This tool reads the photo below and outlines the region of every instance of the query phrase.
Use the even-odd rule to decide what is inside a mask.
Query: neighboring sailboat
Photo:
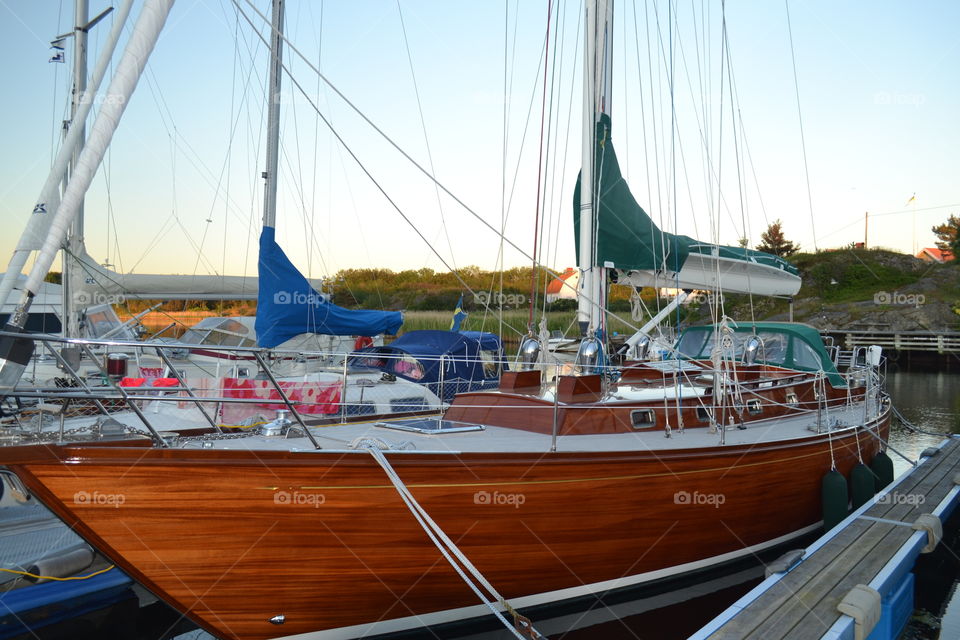
[[[496,391],[459,394],[443,417],[334,425],[311,429],[274,423],[259,435],[208,433],[174,442],[158,438],[94,444],[19,446],[0,449],[0,462],[21,479],[25,487],[132,577],[213,634],[225,638],[349,638],[449,623],[503,611],[516,635],[532,626],[517,608],[582,600],[623,588],[659,583],[774,548],[821,527],[821,479],[826,474],[848,474],[877,459],[889,425],[889,401],[880,387],[879,352],[872,351],[867,363],[841,374],[814,328],[786,323],[735,324],[726,320],[714,326],[690,329],[680,336],[672,361],[632,363],[623,370],[604,369],[598,352],[582,347],[578,374],[547,381],[536,368],[536,344],[524,352],[529,369],[504,373]],[[769,290],[791,291],[798,281],[788,266],[762,255],[737,254],[663,234],[654,241],[670,248],[639,264],[594,253],[595,239],[604,237],[606,197],[604,171],[594,172],[594,148],[609,148],[609,104],[611,3],[587,1],[584,148],[580,211],[581,319],[588,335],[603,334],[604,269],[661,270],[682,274],[708,262],[720,288],[770,276]],[[79,491],[95,496],[124,496],[122,510],[94,500],[76,501]]]
[[[222,344],[252,346],[250,339],[262,347],[284,351],[325,351],[324,357],[312,357],[313,368],[296,367],[289,374],[315,372],[322,366],[340,365],[348,353],[371,337],[396,333],[403,321],[400,311],[347,310],[332,303],[320,280],[308,280],[295,268],[275,241],[279,136],[279,108],[282,7],[273,41],[268,127],[268,168],[265,172],[264,225],[259,247],[258,277],[210,275],[139,274],[115,272],[91,259],[84,246],[82,225],[83,193],[78,194],[62,255],[64,267],[61,305],[52,305],[48,298],[52,286],[45,282],[28,294],[19,273],[31,253],[47,243],[52,219],[60,209],[59,183],[70,179],[68,168],[75,167],[84,144],[85,122],[132,4],[131,0],[125,0],[99,60],[89,89],[86,82],[86,30],[105,16],[109,9],[86,25],[87,1],[78,0],[76,7],[75,54],[75,81],[71,127],[0,285],[0,301],[4,322],[18,322],[13,305],[2,304],[10,294],[19,293],[21,302],[28,299],[34,313],[25,316],[27,331],[43,330],[73,338],[137,340],[138,335],[122,325],[108,301],[130,299],[195,300],[258,300],[257,332],[246,331]],[[50,357],[31,361],[30,378],[34,384],[47,384],[64,375],[63,367]],[[177,354],[190,356],[191,362],[177,362],[188,376],[211,376],[210,358],[216,363],[218,353],[205,360],[201,349],[179,350]],[[73,363],[75,369],[95,372],[96,366],[87,360]],[[148,355],[142,366],[150,370],[163,365]],[[189,334],[185,344],[203,347],[202,341],[191,342]],[[422,400],[432,405],[429,395]]]

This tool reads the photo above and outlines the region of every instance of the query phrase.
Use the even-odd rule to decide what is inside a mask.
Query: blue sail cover
[[[257,314],[255,324],[258,345],[265,348],[273,348],[300,334],[307,333],[371,336],[382,334],[396,334],[403,322],[402,313],[394,311],[350,310],[337,306],[318,293],[290,261],[275,240],[275,228],[264,226],[260,239],[258,270],[259,282]]]
[[[496,335],[488,332],[470,331],[415,330],[405,334],[388,345],[364,349],[351,355],[349,363],[352,367],[377,369],[409,381],[425,385],[445,401],[451,401],[456,393],[496,388],[499,383],[501,367],[505,368],[501,341]]]

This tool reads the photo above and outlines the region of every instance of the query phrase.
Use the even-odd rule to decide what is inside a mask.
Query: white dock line
[[[514,636],[522,640],[526,637],[545,640],[545,636],[536,631],[529,619],[519,614],[491,584],[458,548],[454,542],[448,537],[417,501],[379,448],[370,447],[366,448],[382,468],[417,521],[450,564],[469,587]],[[498,603],[514,617],[514,627],[505,619],[495,605]],[[484,595],[474,580],[487,590],[488,595]],[[464,572],[464,568],[472,575],[473,580]],[[523,636],[521,629],[528,635]]]

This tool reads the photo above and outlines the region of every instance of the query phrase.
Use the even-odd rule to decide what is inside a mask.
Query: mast
[[[78,141],[73,153],[67,173],[64,179],[64,191],[75,169],[85,140],[85,121],[77,118],[83,96],[87,86],[87,48],[89,11],[88,0],[75,0],[73,80],[72,87],[70,120],[64,123],[63,134],[65,140],[70,129],[77,128]],[[83,242],[84,218],[84,202],[81,197],[73,224],[70,228],[65,239],[62,261],[61,286],[62,300],[61,311],[64,337],[72,338],[79,337],[79,317],[71,287],[74,266],[70,257]]]
[[[275,227],[277,195],[277,181],[279,146],[279,125],[281,96],[280,91],[282,67],[282,36],[284,5],[284,0],[273,0],[272,11],[271,54],[270,62],[268,118],[267,129],[267,149],[266,168],[262,175],[265,181],[263,223],[263,227]]]
[[[582,335],[591,336],[603,328],[603,317],[605,302],[606,276],[604,267],[596,265],[597,259],[594,253],[596,245],[594,177],[597,125],[603,114],[610,115],[610,102],[612,71],[612,45],[611,40],[613,15],[613,0],[586,0],[584,63],[583,77],[584,83],[583,103],[582,160],[580,194],[579,267],[581,271],[580,292],[578,299],[578,321]]]
[[[41,248],[48,232],[51,217],[55,214],[60,202],[60,187],[69,165],[82,146],[80,137],[83,132],[82,128],[70,128],[65,131],[64,141],[57,153],[26,226],[0,283],[0,306],[6,303],[17,279],[32,252]],[[133,0],[123,0],[101,52],[85,94],[79,101],[79,109],[70,117],[73,121],[85,123],[94,101],[91,97],[96,94],[100,87],[133,4]],[[114,8],[107,8],[85,26],[86,32],[110,13]],[[70,33],[57,36],[55,42],[74,34]]]
[[[49,232],[27,279],[22,297],[4,329],[9,332],[22,333],[34,298],[65,239],[67,230],[72,224],[80,203],[102,161],[110,142],[162,29],[174,0],[146,0],[106,93],[104,104],[99,109],[88,139],[76,161],[73,174],[50,226]],[[12,388],[20,378],[32,354],[33,344],[30,340],[19,337],[0,337],[0,391]]]

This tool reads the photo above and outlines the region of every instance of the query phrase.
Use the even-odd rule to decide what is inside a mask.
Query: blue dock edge
[[[134,580],[118,569],[114,569],[85,580],[50,582],[24,587],[0,594],[0,639],[32,633],[34,629],[71,619],[102,608],[129,597],[135,597],[131,589]]]
[[[917,558],[928,542],[927,531],[915,531],[907,541],[868,585],[882,595],[882,611],[880,619],[866,640],[895,640],[903,629],[913,609],[914,577],[911,571]],[[705,640],[742,611],[768,589],[797,567],[871,507],[882,497],[896,489],[910,474],[905,472],[879,493],[808,547],[800,561],[787,572],[773,574],[743,596],[706,625],[690,636],[688,640]],[[841,614],[839,618],[823,636],[821,640],[855,640],[855,621],[850,615]],[[960,496],[960,486],[954,486],[932,512],[943,522],[951,515],[957,504]],[[948,438],[935,447],[940,450],[950,439]],[[923,456],[918,463],[923,464],[928,458]]]

